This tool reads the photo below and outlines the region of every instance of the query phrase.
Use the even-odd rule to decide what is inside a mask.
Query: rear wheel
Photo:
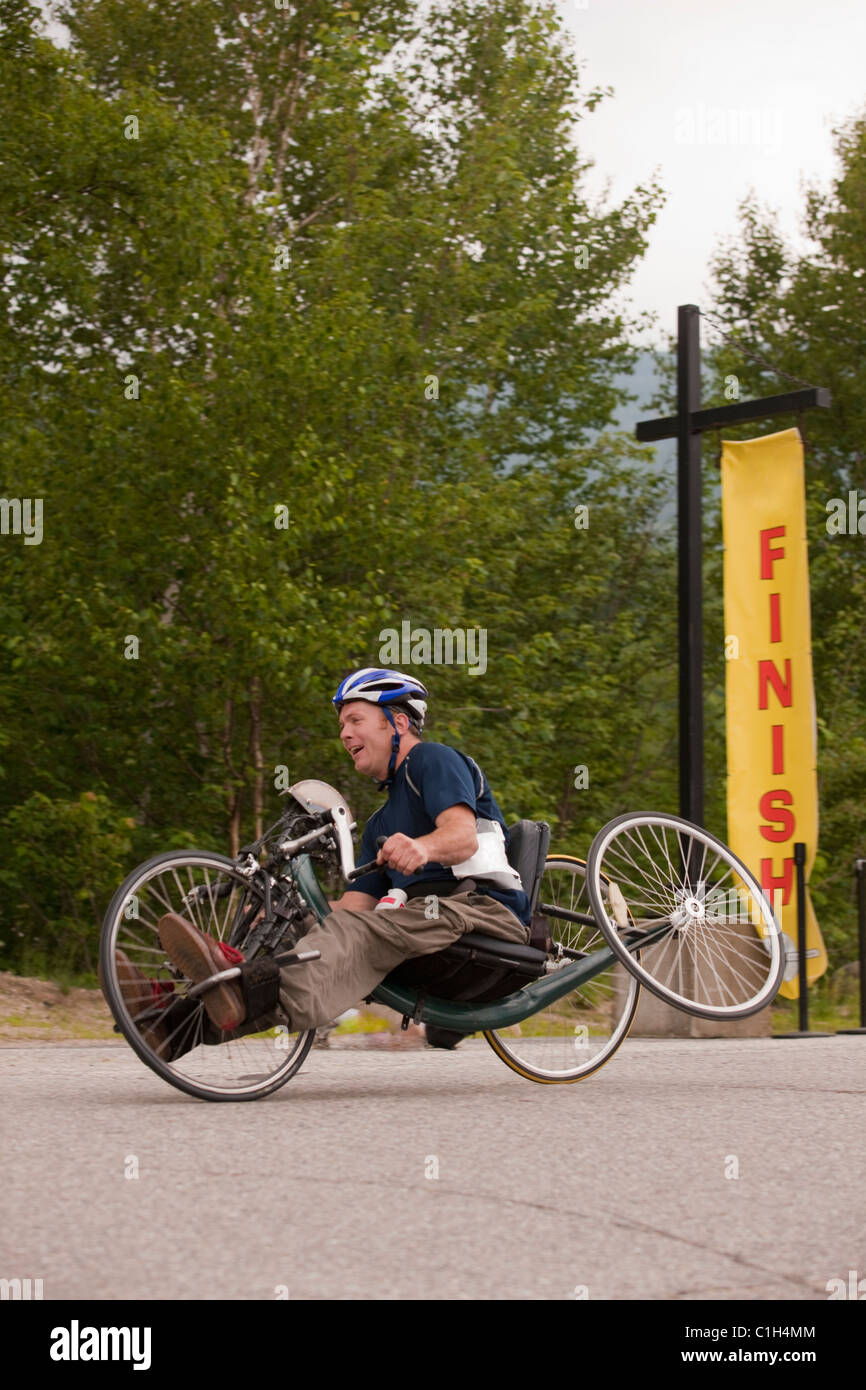
[[[580,1080],[602,1067],[626,1038],[636,1010],[640,992],[637,980],[618,962],[540,1012],[512,1027],[485,1032],[484,1036],[503,1061],[523,1077],[545,1084],[569,1084]],[[585,861],[565,855],[551,855],[546,861],[538,901],[570,911],[589,915],[592,911],[587,891]],[[604,949],[607,943],[598,925],[577,924],[549,916],[553,953],[564,966],[578,956]]]
[[[664,1001],[697,1016],[721,1021],[747,1017],[767,1005],[777,993],[786,962],[779,925],[757,879],[725,844],[700,827],[673,815],[634,812],[614,819],[598,832],[589,851],[587,875],[590,900],[613,950],[643,984]],[[635,929],[647,938],[640,945],[640,957],[634,953]]]
[[[146,1064],[170,1084],[195,1097],[210,1100],[252,1100],[274,1092],[299,1070],[312,1044],[315,1030],[291,1032],[287,1012],[281,1008],[265,1021],[244,1025],[234,1032],[221,1032],[211,1023],[200,997],[187,998],[192,983],[166,954],[158,935],[158,922],[166,913],[175,912],[219,942],[243,939],[243,927],[261,907],[254,890],[230,858],[204,851],[167,853],[151,859],[134,870],[115,893],[104,920],[100,942],[100,981],[119,1030]]]

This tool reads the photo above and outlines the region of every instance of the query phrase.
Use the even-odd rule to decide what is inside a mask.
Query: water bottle
[[[381,898],[376,905],[375,910],[392,909],[404,906],[408,900],[408,894],[402,888],[392,888],[389,893]]]

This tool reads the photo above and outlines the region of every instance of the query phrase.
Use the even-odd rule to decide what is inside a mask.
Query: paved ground
[[[298,1077],[270,1098],[252,1104],[213,1105],[186,1098],[148,1071],[123,1043],[2,1047],[1,1277],[43,1278],[44,1298],[273,1299],[279,1285],[294,1299],[603,1299],[826,1300],[828,1279],[866,1276],[866,1036],[815,1040],[629,1041],[600,1073],[572,1087],[537,1086],[510,1072],[480,1039],[453,1052],[312,1051]],[[123,1177],[134,1155],[140,1177]]]

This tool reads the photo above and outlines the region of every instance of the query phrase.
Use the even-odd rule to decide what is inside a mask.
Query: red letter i
[[[772,730],[772,775],[779,775],[784,773],[783,738],[784,730],[784,725],[773,725]]]
[[[781,641],[780,600],[780,593],[775,593],[770,595],[770,642],[776,643]]]

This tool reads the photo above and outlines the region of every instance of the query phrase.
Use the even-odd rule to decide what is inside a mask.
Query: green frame
[[[420,991],[413,987],[382,982],[373,990],[371,998],[376,1002],[394,1009],[417,1022],[423,1022],[467,1034],[502,1029],[526,1020],[620,961],[609,947],[604,947],[548,975],[532,981],[512,994],[485,1004],[465,1003],[425,996],[419,1000]],[[309,855],[300,855],[293,862],[293,872],[300,894],[321,923],[331,910],[316,877]],[[642,936],[638,946],[669,930],[669,925]]]

